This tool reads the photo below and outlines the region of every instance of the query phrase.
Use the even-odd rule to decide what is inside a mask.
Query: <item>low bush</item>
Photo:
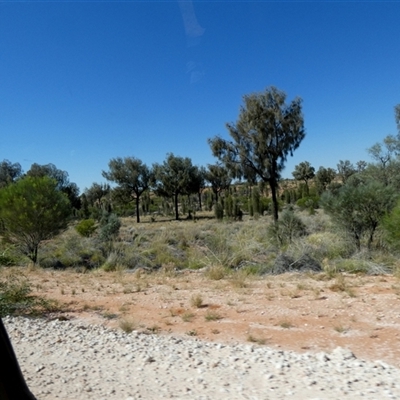
[[[294,239],[298,237],[306,235],[306,227],[302,221],[293,211],[289,209],[284,211],[281,215],[277,223],[271,224],[269,227],[269,234],[271,238],[278,242],[279,245],[287,245],[293,242]]]
[[[94,219],[86,219],[81,221],[77,224],[75,228],[78,233],[82,236],[85,237],[89,237],[93,235],[93,234],[96,230],[96,223]]]
[[[48,300],[31,295],[32,289],[26,277],[19,273],[12,273],[0,282],[0,317],[4,317],[8,315],[37,315],[48,312],[54,311],[58,309],[56,302]]]

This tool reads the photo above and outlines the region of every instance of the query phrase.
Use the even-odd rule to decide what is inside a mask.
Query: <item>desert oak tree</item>
[[[178,199],[179,195],[186,195],[193,191],[194,185],[193,184],[193,180],[196,176],[197,167],[193,165],[191,159],[187,157],[183,158],[170,153],[169,153],[163,164],[154,164],[153,168],[155,179],[154,185],[156,194],[165,197],[173,198],[175,213],[175,219],[179,220]]]
[[[305,161],[295,166],[295,170],[292,173],[293,177],[297,180],[302,181],[300,180],[304,181],[307,195],[309,194],[309,190],[308,181],[314,178],[315,174],[315,170],[308,161]]]
[[[289,104],[285,104],[286,94],[274,87],[269,87],[263,92],[243,96],[243,103],[236,124],[226,124],[227,128],[233,141],[229,141],[217,136],[208,140],[213,153],[231,172],[235,178],[244,178],[251,182],[255,182],[261,180],[269,184],[271,190],[274,221],[278,222],[278,207],[277,190],[280,177],[288,155],[293,155],[294,150],[296,150],[305,136],[304,121],[302,111],[302,100],[297,97]]]
[[[147,165],[146,165],[139,159],[132,157],[127,157],[123,159],[119,158],[111,159],[109,163],[109,172],[103,171],[102,174],[107,180],[114,182],[118,184],[118,189],[131,198],[135,198],[136,210],[136,217],[138,224],[140,221],[140,197],[147,189],[148,191],[152,178],[152,172]]]

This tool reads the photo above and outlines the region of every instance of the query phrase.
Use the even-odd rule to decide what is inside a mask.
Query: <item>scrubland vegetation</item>
[[[151,169],[134,157],[112,159],[102,175],[116,186],[94,183],[80,195],[77,186],[68,180],[68,174],[51,164],[41,166],[35,163],[25,175],[19,164],[4,160],[0,165],[0,227],[2,239],[0,247],[0,265],[4,268],[32,263],[42,268],[61,269],[74,269],[81,272],[138,270],[148,273],[159,271],[201,270],[211,281],[229,277],[239,285],[248,276],[261,276],[292,271],[320,272],[331,278],[343,272],[369,274],[399,273],[398,257],[400,233],[400,126],[398,136],[389,136],[368,150],[374,162],[359,161],[355,166],[348,160],[338,162],[337,169],[321,167],[316,171],[307,160],[296,166],[292,180],[282,180],[281,175],[287,156],[298,147],[304,136],[300,98],[286,106],[284,94],[273,87],[261,95],[244,96],[245,104],[236,124],[227,124],[233,142],[217,138],[208,141],[219,162],[206,168],[193,166],[190,159],[169,154],[163,164],[155,164]],[[1,302],[16,288],[8,280],[0,283]],[[30,293],[25,281],[20,288],[25,297]],[[400,107],[396,106],[396,122],[400,124]],[[1,306],[8,312],[12,309]]]

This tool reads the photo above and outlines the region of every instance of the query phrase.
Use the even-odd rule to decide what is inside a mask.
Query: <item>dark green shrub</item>
[[[367,247],[370,248],[373,241],[374,235],[384,216],[393,209],[396,199],[396,195],[393,188],[375,181],[371,181],[366,183],[352,182],[349,178],[349,182],[333,193],[325,192],[321,199],[321,204],[325,211],[332,217],[332,221],[345,230],[351,237],[358,250],[360,250],[363,237],[367,237]]]
[[[296,201],[296,205],[302,210],[309,209],[317,209],[318,207],[319,198],[318,197],[314,197],[308,196],[309,197],[304,197]]]
[[[400,200],[396,205],[391,212],[385,215],[382,221],[382,225],[385,235],[385,237],[391,246],[395,248],[400,248]]]
[[[214,206],[214,214],[217,220],[222,220],[224,216],[224,211],[223,207],[220,203],[216,203]]]

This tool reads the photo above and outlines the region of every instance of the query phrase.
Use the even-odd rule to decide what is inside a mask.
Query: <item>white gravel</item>
[[[160,335],[150,335],[134,332],[128,334],[99,326],[89,325],[82,321],[50,321],[39,319],[13,318],[8,317],[3,320],[12,342],[23,373],[31,390],[38,400],[53,399],[78,400],[93,399],[121,400],[174,398],[183,399],[318,399],[400,399],[400,370],[379,361],[371,362],[358,359],[348,350],[339,347],[331,353],[301,354],[289,351],[278,351],[267,347],[243,344],[234,346]]]

